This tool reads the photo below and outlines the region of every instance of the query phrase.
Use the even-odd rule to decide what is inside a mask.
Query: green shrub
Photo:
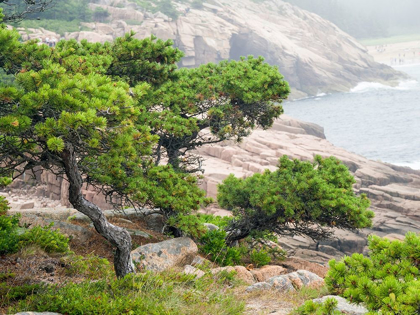
[[[170,217],[168,221],[168,225],[175,227],[180,230],[185,234],[197,240],[201,238],[208,230],[204,225],[204,223],[210,223],[222,228],[226,227],[232,218],[228,217],[215,216],[210,214],[195,214],[191,215],[181,215]]]
[[[334,298],[329,298],[323,303],[316,303],[312,301],[308,301],[303,305],[293,312],[293,315],[335,315],[346,314],[334,309],[336,308],[337,302]]]
[[[249,253],[250,257],[251,263],[255,265],[257,267],[259,267],[267,265],[271,262],[271,258],[268,252],[264,250],[258,250],[254,249]]]
[[[167,224],[176,228],[180,230],[185,234],[191,237],[196,240],[202,237],[207,231],[207,229],[200,220],[198,216],[194,215],[180,215],[174,216],[169,218]]]
[[[42,249],[48,253],[56,252],[59,253],[66,253],[69,249],[68,245],[69,239],[65,236],[58,231],[60,230],[55,231],[50,229],[54,226],[52,222],[50,225],[43,227],[37,226],[29,230],[23,234],[19,238],[19,247],[21,248],[30,245],[38,245]]]
[[[15,253],[19,248],[18,244],[19,240],[18,230],[19,226],[19,220],[20,216],[18,215],[8,216],[4,214],[0,216],[0,255],[11,253]],[[0,202],[1,205],[1,199]]]
[[[200,222],[205,223],[210,223],[215,225],[219,227],[219,228],[223,228],[227,226],[232,219],[232,217],[224,216],[218,216],[210,214],[198,214],[196,215]]]
[[[40,284],[26,284],[19,286],[10,286],[6,283],[0,283],[0,307],[9,304],[10,302],[24,299],[40,291],[43,286]]]
[[[226,233],[224,230],[214,230],[206,233],[203,236],[200,240],[202,252],[209,256],[210,259],[219,264],[225,266],[230,265],[234,265],[240,263],[241,258],[241,254],[239,249],[232,247],[228,247],[225,241]]]
[[[226,230],[230,232],[226,243],[230,245],[257,232],[269,232],[284,236],[297,235],[306,235],[314,239],[324,239],[332,236],[333,228],[357,229],[371,226],[374,214],[369,208],[370,202],[365,194],[357,196],[353,190],[354,178],[347,167],[335,157],[323,158],[317,155],[312,162],[295,159],[291,160],[286,156],[281,157],[276,171],[265,170],[263,174],[258,174],[245,178],[236,178],[232,173],[218,187],[218,199],[219,205],[232,211],[236,216],[230,223]]]
[[[404,241],[391,241],[374,236],[369,237],[370,257],[365,257],[361,254],[354,254],[350,257],[346,257],[339,262],[335,260],[329,261],[330,269],[325,280],[328,287],[331,292],[342,296],[355,303],[364,303],[369,311],[385,314],[418,314],[420,307],[420,282],[419,278],[420,252],[420,237],[414,233],[407,233]]]
[[[0,215],[0,255],[16,253],[21,248],[32,245],[36,245],[48,253],[56,252],[59,253],[64,253],[69,250],[68,243],[69,242],[68,238],[61,234],[59,230],[55,231],[51,230],[53,223],[45,227],[35,227],[29,230],[25,230],[19,227],[19,223],[20,215],[6,216],[8,215]]]
[[[63,263],[67,264],[66,274],[70,276],[81,275],[93,280],[105,278],[112,275],[113,273],[112,267],[107,259],[101,258],[95,255],[89,255],[85,257],[81,256],[71,255],[63,258]]]
[[[6,280],[10,278],[14,278],[16,275],[15,273],[0,273],[0,281],[2,281]]]

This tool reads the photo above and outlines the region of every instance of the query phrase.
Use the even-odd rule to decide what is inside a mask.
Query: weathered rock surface
[[[186,265],[185,267],[184,265],[183,273],[184,273],[188,275],[194,275],[197,277],[195,278],[200,278],[205,275],[205,272],[192,266],[193,265]]]
[[[190,4],[173,2],[177,9],[181,14],[176,21],[159,12],[155,14],[144,12],[143,8],[127,0],[115,1],[99,0],[89,4],[91,9],[102,8],[110,13],[109,23],[83,23],[83,27],[91,30],[67,33],[64,38],[100,42],[110,41],[132,30],[136,32],[136,38],[145,38],[153,34],[160,38],[173,40],[176,46],[186,53],[180,66],[193,67],[210,62],[215,62],[225,59],[237,59],[241,56],[254,55],[262,55],[270,64],[277,65],[293,89],[293,97],[301,97],[307,95],[315,95],[322,92],[347,91],[361,81],[388,82],[397,80],[403,76],[391,68],[375,62],[364,46],[329,22],[316,15],[280,0],[257,2],[250,0],[213,0],[199,9],[192,8],[185,13]],[[24,30],[20,30],[25,39],[49,37],[46,30],[30,30],[29,34]]]
[[[217,195],[217,185],[232,172],[238,177],[246,177],[266,169],[275,170],[279,159],[283,155],[302,160],[312,160],[315,154],[325,157],[334,156],[343,161],[354,175],[357,182],[354,187],[357,193],[366,193],[372,203],[371,208],[375,213],[372,228],[354,232],[339,230],[335,232],[335,239],[316,243],[306,237],[296,236],[292,238],[280,238],[280,245],[291,254],[309,261],[317,263],[325,263],[330,259],[357,252],[362,252],[367,244],[367,236],[372,233],[381,236],[392,234],[403,235],[409,231],[420,232],[420,171],[371,160],[332,145],[322,134],[321,137],[312,135],[321,132],[323,128],[306,127],[304,122],[297,122],[292,118],[283,114],[270,130],[256,130],[239,144],[228,141],[217,145],[201,147],[198,152],[204,157],[205,178],[202,186],[212,198]],[[318,130],[310,135],[307,130]],[[299,124],[300,128],[289,128]]]
[[[280,266],[270,265],[266,265],[268,266],[263,266],[262,268],[256,269],[250,271],[254,278],[257,282],[264,282],[270,278],[277,276],[278,276],[287,272],[286,269]]]
[[[182,238],[176,238],[157,243],[144,245],[139,247],[131,252],[132,256],[133,262],[138,264],[139,269],[156,271],[158,272],[177,267],[183,267],[191,264],[198,251],[197,245],[189,238],[184,237]]]
[[[257,290],[261,290],[274,289],[282,292],[295,291],[302,288],[304,286],[318,288],[324,285],[324,280],[320,277],[315,274],[305,270],[298,270],[298,271],[283,275],[277,276],[270,278],[265,281],[254,284],[250,286],[245,290],[248,292],[252,292]]]
[[[325,266],[323,266],[317,263],[310,262],[300,258],[296,257],[290,257],[282,261],[281,264],[286,269],[294,271],[299,270],[306,270],[311,272],[317,275],[322,278],[325,278],[329,268]]]
[[[345,299],[339,296],[328,295],[318,299],[314,299],[313,301],[317,303],[321,303],[325,302],[326,299],[330,298],[334,298],[338,302],[336,307],[335,309],[349,315],[362,315],[368,313],[368,311],[365,307],[355,304],[351,304]]]

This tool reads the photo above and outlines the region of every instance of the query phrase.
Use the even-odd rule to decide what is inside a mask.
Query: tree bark
[[[61,154],[64,165],[67,178],[69,182],[69,200],[75,209],[84,214],[90,218],[97,232],[110,242],[110,243],[117,248],[114,257],[114,267],[117,277],[121,278],[130,273],[134,273],[134,267],[131,258],[131,248],[132,244],[130,234],[123,228],[114,225],[108,222],[102,210],[97,206],[84,198],[81,191],[82,190],[83,180],[79,170],[73,147],[68,144]]]

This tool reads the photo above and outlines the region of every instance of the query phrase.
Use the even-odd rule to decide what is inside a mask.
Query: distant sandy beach
[[[420,64],[420,40],[415,40],[417,41],[404,42],[384,45],[368,46],[367,47],[369,54],[374,57],[375,61],[389,65],[393,66],[397,66],[411,64]]]

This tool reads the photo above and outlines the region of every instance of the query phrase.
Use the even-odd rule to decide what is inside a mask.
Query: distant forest
[[[417,33],[420,33],[420,0],[317,0],[285,0],[285,1],[317,14],[335,24],[341,29],[358,39],[374,38]]]

